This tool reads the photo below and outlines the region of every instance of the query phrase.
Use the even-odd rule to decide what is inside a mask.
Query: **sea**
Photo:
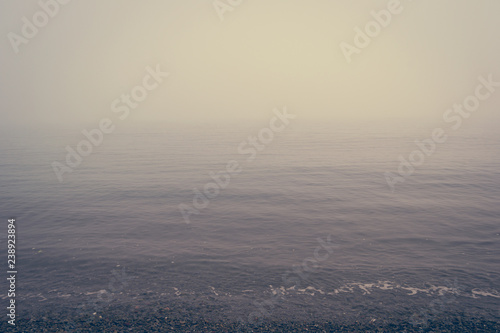
[[[500,136],[497,131],[472,126],[454,131],[446,122],[390,124],[384,122],[314,123],[302,124],[298,116],[280,131],[269,130],[269,118],[242,124],[199,123],[191,125],[152,125],[120,127],[102,137],[94,136],[98,145],[86,146],[81,130],[91,130],[94,123],[72,128],[58,127],[3,131],[0,135],[0,232],[5,265],[3,275],[9,277],[7,263],[8,219],[15,219],[16,236],[15,327],[8,323],[9,284],[2,278],[0,298],[3,309],[1,331],[38,332],[255,332],[306,331],[295,327],[321,332],[394,332],[453,331],[498,332],[500,315]],[[88,155],[68,158],[74,167],[67,165],[68,147],[77,153],[78,145]],[[446,138],[445,142],[432,142],[433,130],[441,128]],[[67,168],[59,180],[54,165]],[[425,142],[422,150],[414,141]]]

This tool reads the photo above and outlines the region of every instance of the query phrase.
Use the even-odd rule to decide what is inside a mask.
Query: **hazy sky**
[[[346,118],[362,119],[392,117],[414,117],[440,119],[445,109],[473,92],[479,75],[491,73],[500,81],[500,2],[496,0],[401,0],[402,12],[393,15],[390,23],[348,62],[340,48],[342,41],[354,45],[355,26],[362,28],[373,19],[369,12],[385,9],[390,1],[276,0],[244,0],[220,18],[211,0],[98,0],[72,1],[59,7],[59,12],[15,53],[8,36],[10,31],[22,37],[23,15],[31,21],[40,8],[38,1],[2,0],[0,4],[0,19],[2,32],[0,71],[0,104],[3,127],[15,124],[92,124],[112,114],[110,103],[142,82],[147,66],[154,68],[158,64],[171,74],[129,115],[128,122],[233,121],[268,118],[273,107],[285,105],[304,119],[331,120]],[[480,118],[485,121],[498,114],[500,91],[483,104]]]

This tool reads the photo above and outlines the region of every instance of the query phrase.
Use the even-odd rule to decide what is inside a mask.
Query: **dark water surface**
[[[285,325],[294,322],[371,327],[403,323],[409,329],[428,329],[446,321],[474,320],[497,323],[500,317],[500,136],[487,132],[465,130],[454,133],[409,177],[391,192],[383,175],[387,171],[397,173],[399,154],[406,158],[416,147],[413,141],[428,138],[434,127],[333,127],[301,127],[291,124],[250,162],[247,154],[238,154],[238,145],[264,127],[266,123],[243,127],[202,126],[194,128],[116,130],[60,183],[51,168],[52,161],[65,161],[65,145],[75,146],[84,136],[72,131],[2,134],[0,169],[0,213],[5,227],[0,232],[5,243],[8,217],[17,217],[18,258],[18,330],[30,320],[43,322],[48,331],[78,331],[78,325],[150,315],[185,326],[192,321],[233,325],[226,331],[246,330],[261,322]],[[194,191],[212,181],[209,173],[224,170],[229,160],[237,160],[242,169],[207,207],[190,216],[191,224],[185,223],[178,204],[193,206]],[[7,305],[7,294],[2,292],[3,305]]]

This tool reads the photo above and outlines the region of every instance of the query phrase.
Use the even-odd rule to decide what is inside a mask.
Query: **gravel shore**
[[[476,318],[455,318],[440,322],[440,321],[431,322],[424,326],[415,326],[409,323],[400,322],[362,323],[357,322],[345,324],[329,322],[265,322],[258,326],[243,325],[236,322],[214,322],[199,320],[194,321],[186,318],[180,319],[170,319],[159,315],[139,317],[122,318],[104,314],[105,315],[81,317],[73,320],[68,319],[43,317],[37,320],[30,320],[20,319],[15,328],[3,321],[0,327],[2,332],[21,332],[25,333],[32,332],[114,332],[118,333],[125,332],[194,332],[213,333],[234,332],[355,332],[443,332],[500,332],[500,323]]]

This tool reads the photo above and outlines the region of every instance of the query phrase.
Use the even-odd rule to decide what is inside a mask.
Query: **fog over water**
[[[430,331],[441,323],[451,331],[467,331],[456,323],[498,328],[500,297],[500,136],[498,131],[500,94],[499,1],[366,1],[338,3],[322,0],[309,5],[297,0],[251,1],[220,8],[220,1],[108,1],[45,1],[1,2],[0,17],[5,38],[0,43],[0,219],[16,218],[16,311],[18,332],[86,330],[91,324],[97,332],[155,326],[160,331],[191,322],[218,323],[220,332],[272,330],[259,325],[294,325],[300,323],[350,325],[351,331],[404,329]],[[8,244],[8,226],[0,229],[1,243]],[[1,304],[8,305],[12,297],[0,292]],[[11,327],[4,319],[0,327]]]

